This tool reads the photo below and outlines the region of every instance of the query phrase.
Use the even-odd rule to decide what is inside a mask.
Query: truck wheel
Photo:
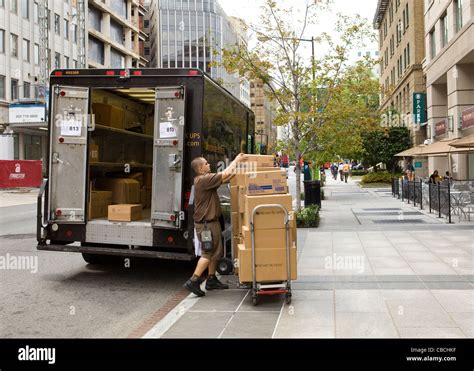
[[[218,260],[217,267],[216,269],[219,274],[224,275],[230,275],[233,271],[234,268],[232,260],[228,258],[225,257]]]
[[[90,264],[103,264],[104,262],[103,256],[95,254],[83,253],[82,252],[82,256],[85,261]]]

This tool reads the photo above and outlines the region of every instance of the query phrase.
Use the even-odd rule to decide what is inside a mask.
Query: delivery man
[[[206,159],[200,157],[196,158],[191,162],[191,166],[196,175],[194,179],[194,222],[196,233],[201,244],[201,248],[202,252],[193,275],[184,285],[184,287],[199,297],[205,296],[205,292],[201,290],[200,285],[201,282],[200,277],[207,268],[209,273],[206,283],[206,290],[223,289],[228,289],[228,285],[221,283],[215,275],[217,263],[218,259],[222,257],[223,253],[222,240],[222,232],[219,220],[221,213],[220,201],[217,190],[222,184],[229,181],[234,174],[236,167],[239,163],[247,160],[246,156],[241,153],[236,158],[224,171],[217,173],[211,173],[209,164]],[[205,248],[207,240],[208,247]]]

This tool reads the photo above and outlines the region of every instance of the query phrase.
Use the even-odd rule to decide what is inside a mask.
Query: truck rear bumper
[[[127,249],[106,247],[86,246],[65,245],[55,244],[38,244],[36,249],[43,251],[53,251],[74,252],[91,254],[106,255],[143,258],[155,258],[173,260],[190,261],[195,260],[196,256],[185,253],[179,253],[156,251],[138,249]]]

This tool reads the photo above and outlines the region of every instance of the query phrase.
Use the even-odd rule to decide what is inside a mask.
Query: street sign
[[[436,136],[440,136],[446,134],[447,124],[447,120],[443,120],[435,124],[435,134]]]
[[[414,120],[413,120],[415,124],[423,124],[427,122],[426,107],[426,94],[424,93],[414,93],[413,96],[413,110]]]
[[[38,123],[45,122],[45,104],[28,104],[16,103],[9,106],[9,123]]]

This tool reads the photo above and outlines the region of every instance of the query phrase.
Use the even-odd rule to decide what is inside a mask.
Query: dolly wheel
[[[256,306],[257,306],[258,302],[258,298],[257,296],[253,296],[252,299],[253,305]]]
[[[286,294],[286,299],[285,297],[286,304],[291,304],[292,297],[291,293],[287,293],[289,294]]]
[[[229,275],[233,272],[234,268],[232,260],[228,258],[224,257],[220,259],[219,258],[216,269],[219,274],[224,275]]]

